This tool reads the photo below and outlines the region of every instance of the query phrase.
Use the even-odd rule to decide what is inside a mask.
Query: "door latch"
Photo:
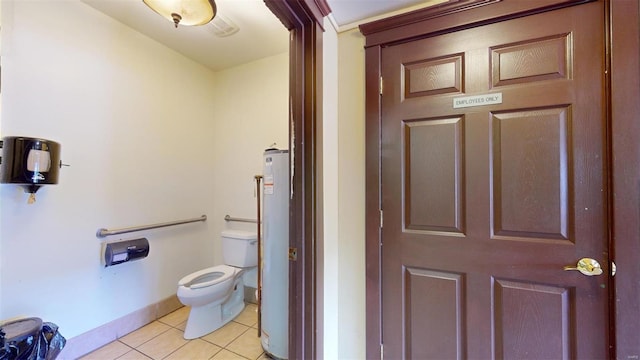
[[[601,266],[596,260],[589,258],[581,258],[575,266],[565,266],[564,269],[566,271],[574,270],[578,271],[584,275],[589,276],[595,276],[599,275],[603,273]]]

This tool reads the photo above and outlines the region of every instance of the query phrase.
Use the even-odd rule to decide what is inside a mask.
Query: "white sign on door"
[[[502,93],[493,93],[491,94],[478,95],[472,96],[458,97],[453,99],[453,108],[461,108],[477,106],[481,106],[495,104],[502,104]]]

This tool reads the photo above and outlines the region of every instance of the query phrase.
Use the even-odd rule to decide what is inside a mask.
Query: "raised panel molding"
[[[495,359],[575,359],[572,338],[570,331],[570,323],[574,321],[573,296],[573,290],[568,288],[500,279],[493,279],[493,319]],[[529,344],[538,344],[535,348]],[[532,349],[538,353],[531,353]],[[521,346],[525,343],[529,346]]]
[[[549,108],[521,110],[492,114],[492,157],[493,231],[494,237],[516,237],[520,238],[568,240],[572,238],[573,215],[570,207],[572,195],[570,189],[573,160],[569,145],[571,141],[570,124],[570,106],[563,105]]]
[[[464,121],[462,116],[453,118],[404,121],[404,175],[405,223],[407,229],[421,231],[464,233]]]
[[[405,98],[410,98],[422,96],[429,96],[448,93],[459,93],[463,92],[463,80],[464,54],[457,54],[449,56],[433,59],[424,60],[403,65],[404,81],[404,89],[403,93]]]
[[[540,39],[528,40],[524,42],[493,47],[491,49],[491,61],[492,83],[493,87],[556,79],[570,79],[572,71],[571,46],[572,42],[572,34],[561,34],[556,36]]]
[[[407,359],[464,359],[464,348],[465,318],[463,310],[464,304],[464,278],[462,274],[407,267],[404,273],[404,283],[405,303],[403,316],[405,324],[406,339],[404,352]]]

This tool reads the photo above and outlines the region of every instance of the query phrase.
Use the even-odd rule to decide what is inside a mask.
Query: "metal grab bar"
[[[198,218],[161,223],[154,224],[142,226],[110,230],[103,228],[99,229],[95,235],[99,238],[103,238],[107,236],[139,231],[159,228],[184,224],[203,221],[203,222],[207,220],[207,215],[203,215]]]
[[[230,215],[226,215],[224,218],[224,220],[228,222],[231,221],[238,222],[257,223],[257,220],[254,219],[240,218],[231,217]]]

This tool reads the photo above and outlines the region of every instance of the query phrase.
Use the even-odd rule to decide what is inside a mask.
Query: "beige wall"
[[[339,359],[339,342],[340,330],[339,308],[340,295],[338,290],[340,281],[339,262],[340,243],[339,238],[339,195],[338,191],[339,175],[338,112],[339,95],[337,91],[338,85],[338,37],[336,32],[329,22],[325,20],[325,31],[323,35],[323,120],[322,135],[323,143],[323,180],[323,236],[324,246],[319,255],[323,260],[319,267],[318,281],[322,284],[322,288],[317,291],[322,298],[318,301],[320,313],[316,315],[323,318],[322,340],[323,346],[319,350],[318,358],[333,359]]]
[[[339,263],[339,340],[339,354],[341,359],[365,359],[365,353],[365,197],[365,140],[364,115],[365,103],[364,80],[364,39],[357,29],[338,34],[338,140],[339,158],[338,175]]]
[[[210,163],[215,174],[208,182],[203,181],[202,185],[211,186],[214,196],[211,225],[216,235],[226,228],[236,228],[255,231],[256,225],[252,224],[232,222],[226,223],[223,219],[226,214],[236,217],[256,219],[256,196],[254,175],[262,174],[263,160],[263,152],[273,144],[280,149],[288,149],[288,87],[289,59],[288,54],[284,53],[247,64],[238,66],[216,73],[215,119],[212,123],[214,134],[210,144],[213,154]],[[216,242],[215,263],[222,263],[220,242]]]
[[[273,142],[287,144],[288,55],[283,54],[216,74],[98,12],[78,0],[68,1],[2,1],[2,136],[19,135],[41,137],[61,142],[63,160],[72,166],[61,170],[60,184],[39,190],[36,204],[26,205],[27,196],[17,186],[0,184],[0,320],[18,316],[36,316],[59,325],[63,335],[68,339],[175,294],[177,281],[188,273],[221,262],[219,232],[227,225],[222,218],[227,212],[234,216],[250,217],[254,214],[252,177],[261,169],[262,150]],[[101,263],[103,241],[94,236],[99,227],[116,228],[197,217],[208,214],[207,222],[111,237],[109,241],[147,236],[152,247],[148,259],[106,268]]]
[[[323,36],[323,212],[324,229],[321,271],[319,278],[322,287],[319,291],[321,307],[318,316],[322,317],[324,328],[320,329],[323,346],[319,351],[320,359],[365,359],[365,263],[364,240],[365,233],[364,182],[365,178],[364,135],[364,39],[356,29],[338,34],[329,21],[325,21],[325,32]]]

